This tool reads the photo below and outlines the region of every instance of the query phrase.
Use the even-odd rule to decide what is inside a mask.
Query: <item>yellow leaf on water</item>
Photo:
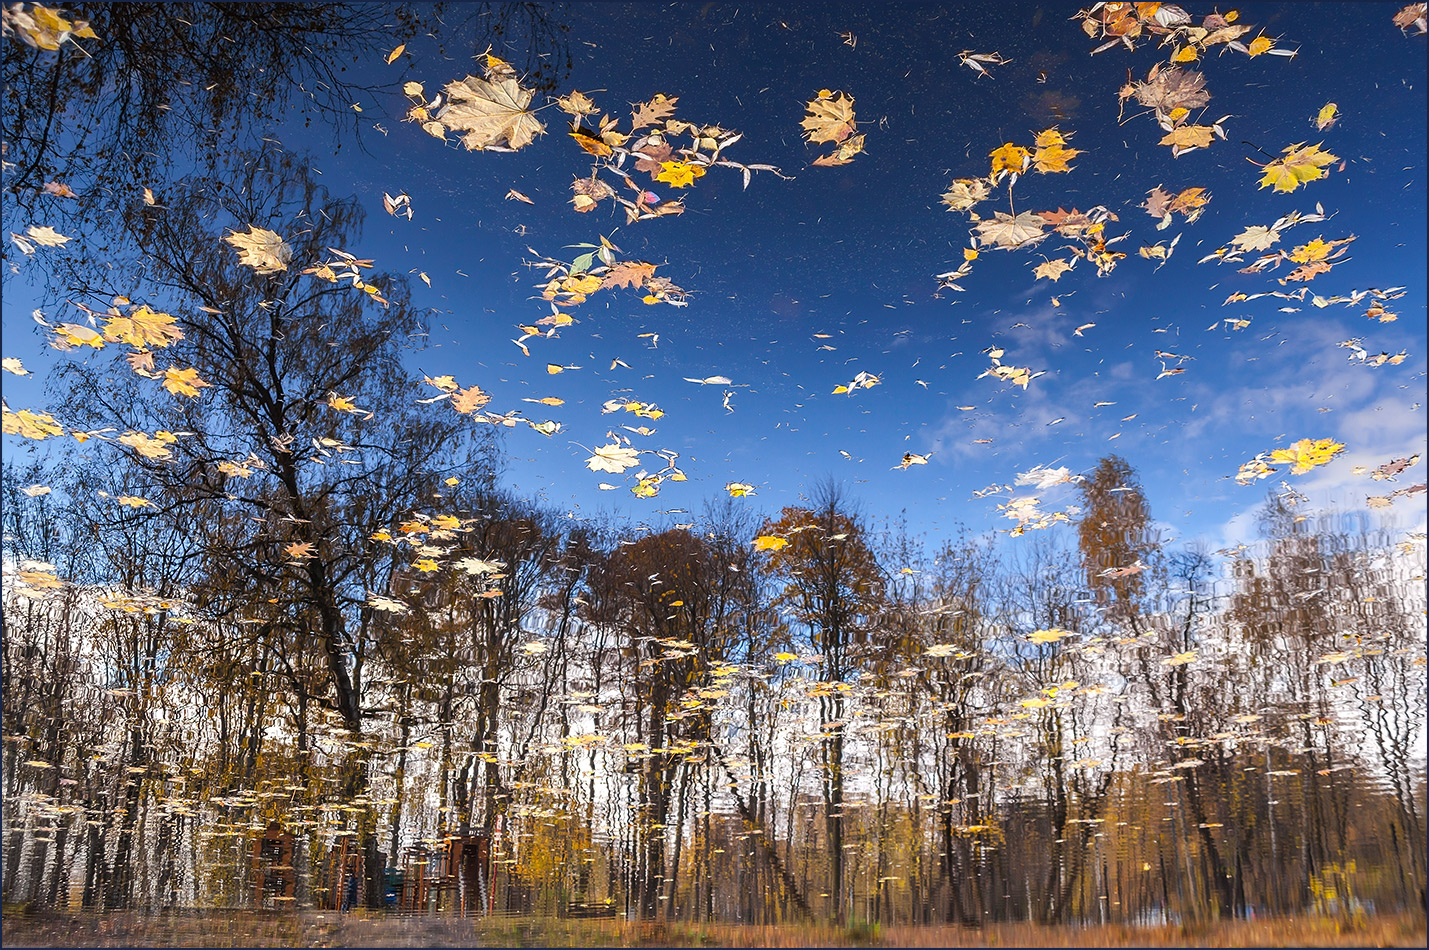
[[[991,159],[991,174],[996,177],[1002,174],[1010,173],[1017,174],[1025,170],[1030,160],[1030,153],[1028,149],[1008,142],[988,154]]]
[[[200,396],[200,389],[212,385],[199,378],[197,368],[178,369],[170,366],[165,372],[163,379],[163,385],[165,389],[174,394],[196,398]]]
[[[666,161],[660,163],[661,171],[654,177],[659,181],[667,183],[677,188],[684,188],[693,183],[696,179],[705,175],[706,171],[704,167],[697,164],[674,161]]]
[[[13,412],[6,406],[0,418],[4,434],[11,434],[37,440],[42,440],[51,436],[62,435],[64,431],[63,427],[48,413],[21,410]]]
[[[1345,445],[1330,439],[1313,440],[1306,438],[1298,441],[1288,448],[1275,450],[1270,453],[1270,461],[1277,463],[1293,464],[1292,474],[1303,474],[1332,460],[1344,450]]]
[[[1321,150],[1320,144],[1309,146],[1299,143],[1284,149],[1282,157],[1271,162],[1264,167],[1259,188],[1273,186],[1276,192],[1292,192],[1302,185],[1328,176],[1324,167],[1339,160],[1337,156]]]
[[[273,274],[286,270],[292,259],[292,249],[279,234],[269,230],[250,225],[247,231],[242,233],[234,232],[223,239],[238,250],[240,263],[252,267],[259,274]]]
[[[1267,52],[1274,47],[1274,42],[1271,38],[1262,35],[1258,37],[1247,46],[1247,52],[1249,56],[1254,57]]]
[[[839,143],[850,137],[857,130],[854,112],[854,99],[841,92],[836,95],[830,90],[820,90],[816,98],[806,103],[806,115],[801,123],[807,141],[812,144]]]

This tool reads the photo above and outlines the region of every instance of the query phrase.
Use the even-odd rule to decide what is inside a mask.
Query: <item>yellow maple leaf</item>
[[[130,431],[119,437],[118,442],[133,449],[145,458],[158,459],[168,459],[172,454],[167,446],[175,439],[170,433],[156,432],[154,437],[138,431]],[[168,434],[167,440],[163,437]]]
[[[991,173],[994,178],[1008,173],[1017,174],[1025,170],[1030,160],[1030,153],[1028,149],[1008,142],[988,154],[991,160]]]
[[[1328,463],[1344,450],[1344,444],[1328,439],[1313,440],[1306,438],[1298,441],[1288,448],[1273,450],[1270,454],[1270,462],[1292,464],[1291,474],[1304,474],[1312,469]]]
[[[1176,128],[1162,138],[1158,144],[1171,146],[1177,152],[1188,149],[1206,147],[1210,145],[1212,140],[1213,128],[1209,126],[1195,125],[1185,125]]]
[[[1259,187],[1273,186],[1276,192],[1292,192],[1305,183],[1327,177],[1327,173],[1323,167],[1339,160],[1337,156],[1321,150],[1320,143],[1310,147],[1299,143],[1285,148],[1282,157],[1271,162],[1264,167]]]
[[[449,83],[443,89],[447,101],[437,112],[433,120],[422,122],[422,128],[435,137],[445,140],[447,130],[460,133],[463,146],[469,150],[518,150],[533,142],[536,136],[545,132],[545,125],[534,116],[529,107],[535,91],[522,88],[515,78],[502,78],[492,81],[473,76]],[[420,106],[408,113],[408,118],[420,121],[426,117],[426,107]]]
[[[819,90],[817,97],[806,104],[806,115],[801,124],[808,142],[815,144],[842,142],[853,134],[857,127],[853,109],[854,99],[841,92],[836,94],[830,90]]]
[[[789,544],[788,538],[775,536],[759,536],[754,541],[755,550],[760,551],[776,551],[781,549]]]
[[[1187,664],[1198,660],[1197,651],[1194,649],[1185,652],[1176,654],[1161,661],[1161,665],[1172,667]]]
[[[21,410],[12,412],[7,406],[0,413],[0,426],[5,434],[11,434],[37,440],[42,440],[51,436],[62,435],[64,431],[63,427],[48,413]]]
[[[1072,159],[1083,152],[1081,150],[1067,148],[1057,145],[1037,149],[1033,156],[1033,163],[1036,170],[1041,173],[1067,173],[1073,169],[1067,163]]]
[[[1033,273],[1037,279],[1049,279],[1055,282],[1067,271],[1071,269],[1071,264],[1066,260],[1058,259],[1045,262],[1036,266]]]
[[[200,379],[197,368],[178,369],[174,367],[170,367],[164,371],[163,384],[165,389],[174,394],[196,398],[200,396],[200,389],[212,385]]]
[[[279,234],[269,230],[250,225],[247,232],[230,234],[223,239],[238,250],[240,263],[252,267],[258,274],[273,274],[286,270],[292,259],[292,249]]]
[[[1191,45],[1187,45],[1178,50],[1170,57],[1170,61],[1174,63],[1183,63],[1195,61],[1198,57],[1199,53],[1195,46]]]
[[[1317,129],[1322,131],[1334,125],[1339,120],[1339,114],[1337,104],[1333,102],[1329,102],[1319,110],[1314,121]]]
[[[145,305],[135,308],[127,315],[113,315],[103,327],[104,338],[111,342],[121,342],[134,347],[145,348],[152,346],[163,348],[185,337],[173,316],[167,313],[156,311]]]
[[[1037,134],[1034,143],[1035,149],[1048,148],[1056,146],[1065,146],[1067,142],[1065,137],[1057,128],[1053,127],[1042,131]]]
[[[690,163],[674,161],[661,162],[661,171],[655,175],[656,180],[668,183],[673,187],[680,188],[689,187],[697,178],[705,176],[706,171],[703,166]]]
[[[1064,637],[1072,635],[1071,631],[1063,630],[1059,628],[1054,627],[1046,629],[1040,629],[1033,632],[1029,638],[1033,643],[1042,644],[1056,642]]]
[[[583,275],[578,277],[574,276],[563,279],[561,283],[561,288],[563,292],[583,297],[599,289],[602,283],[602,278],[592,275]]]
[[[952,211],[967,211],[977,203],[987,197],[990,191],[990,185],[987,179],[980,178],[968,179],[954,179],[948,189],[941,196],[943,203]]]
[[[735,482],[732,481],[726,484],[725,489],[731,497],[742,497],[755,494],[755,490],[754,486],[748,484]]]
[[[412,566],[422,573],[429,573],[434,572],[440,569],[439,563],[432,559],[428,558],[423,558],[414,561]]]

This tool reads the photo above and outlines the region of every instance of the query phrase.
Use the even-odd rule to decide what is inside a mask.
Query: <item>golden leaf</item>
[[[836,94],[829,90],[820,90],[816,98],[806,104],[806,116],[801,123],[807,141],[812,144],[833,143],[842,142],[855,132],[854,99],[840,92]]]
[[[1271,162],[1264,167],[1259,187],[1273,186],[1276,192],[1292,192],[1305,183],[1327,177],[1324,167],[1338,160],[1337,156],[1321,150],[1320,143],[1313,146],[1305,146],[1302,142],[1285,148],[1282,157]]]
[[[534,91],[521,88],[515,79],[507,78],[494,82],[468,75],[464,80],[455,81],[444,86],[447,102],[436,114],[434,124],[442,131],[429,130],[443,139],[447,129],[461,134],[461,142],[468,151],[495,148],[518,150],[530,144],[536,135],[545,133],[545,126],[528,110]]]
[[[990,185],[987,179],[981,178],[963,179],[954,180],[940,198],[951,211],[967,211],[977,203],[987,198],[990,191]]]
[[[1030,160],[1030,150],[1009,142],[994,150],[989,155],[991,162],[991,174],[995,177],[1008,173],[1018,174],[1025,170]]]
[[[1186,149],[1206,147],[1211,144],[1213,131],[1212,127],[1199,125],[1184,125],[1173,130],[1162,138],[1158,144],[1171,146],[1177,151]]]
[[[703,166],[690,163],[674,161],[661,162],[661,170],[655,176],[656,180],[667,183],[677,188],[683,188],[689,186],[696,179],[705,175],[706,171]]]
[[[163,385],[165,389],[174,394],[196,398],[200,396],[200,389],[212,385],[200,379],[196,368],[179,369],[170,367],[165,370],[163,381]]]
[[[11,434],[37,440],[42,440],[51,436],[62,435],[64,431],[63,427],[48,413],[21,410],[13,412],[6,406],[0,413],[0,426],[5,434]]]
[[[1288,448],[1275,450],[1270,453],[1270,461],[1276,463],[1293,464],[1292,474],[1304,474],[1312,469],[1328,463],[1344,450],[1345,446],[1331,439],[1312,440],[1307,438],[1298,441]]]
[[[177,325],[175,318],[169,314],[153,310],[147,306],[138,306],[126,316],[116,315],[110,318],[102,328],[106,340],[143,348],[154,346],[162,348],[184,338],[183,332]]]
[[[1077,155],[1082,154],[1081,150],[1064,148],[1060,146],[1050,146],[1043,148],[1038,148],[1033,156],[1034,168],[1041,173],[1066,173],[1073,170],[1067,163]]]
[[[250,225],[247,232],[230,234],[223,239],[238,250],[240,263],[253,267],[258,274],[272,274],[286,270],[292,259],[292,248],[275,232]]]
[[[1254,57],[1267,52],[1274,47],[1274,42],[1271,38],[1262,35],[1258,37],[1247,46],[1247,52],[1249,56]]]
[[[1059,259],[1045,262],[1037,266],[1034,271],[1035,276],[1038,280],[1045,278],[1057,282],[1062,274],[1071,269],[1071,264],[1065,260]]]
[[[469,414],[485,406],[491,399],[490,395],[481,390],[479,386],[474,385],[465,389],[460,389],[453,393],[451,400],[452,406],[458,413]]]
[[[573,91],[567,96],[559,97],[555,100],[559,109],[573,116],[583,116],[597,111],[595,104],[588,96],[578,91]]]

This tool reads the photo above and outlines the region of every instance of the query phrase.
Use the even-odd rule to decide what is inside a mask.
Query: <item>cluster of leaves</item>
[[[664,200],[636,181],[625,165],[629,164],[634,172],[647,173],[653,181],[679,189],[688,188],[715,166],[740,170],[746,189],[755,171],[780,172],[769,164],[742,164],[725,157],[724,150],[740,140],[743,134],[717,125],[687,122],[674,116],[679,98],[660,94],[633,107],[627,132],[620,130],[620,119],[608,114],[595,115],[600,111],[589,97],[577,91],[555,99],[560,109],[573,117],[569,136],[596,160],[588,176],[576,178],[572,185],[574,210],[586,214],[608,197],[625,210],[627,223],[684,213],[683,199]],[[599,176],[602,171],[615,177],[635,196],[627,199]],[[690,144],[680,144],[686,134]]]
[[[1239,11],[1215,12],[1203,16],[1198,24],[1186,10],[1174,4],[1157,2],[1100,2],[1076,14],[1087,37],[1106,40],[1092,51],[1093,56],[1118,45],[1134,51],[1138,39],[1156,36],[1162,48],[1171,48],[1170,59],[1173,63],[1195,62],[1217,45],[1254,57],[1265,54],[1293,57],[1296,52],[1275,47],[1275,39],[1262,34],[1247,44],[1240,42],[1241,38],[1254,30],[1253,26],[1239,23]]]
[[[28,46],[45,51],[57,51],[66,43],[79,47],[75,41],[81,39],[98,39],[97,35],[91,28],[88,20],[76,18],[70,21],[59,9],[50,8],[38,3],[9,3],[0,8],[0,28],[5,36],[18,35]]]
[[[653,275],[658,265],[649,262],[617,259],[620,248],[602,236],[598,245],[586,243],[571,246],[580,249],[588,249],[567,262],[539,255],[527,266],[545,269],[544,282],[537,285],[543,299],[561,307],[573,307],[585,303],[589,296],[603,289],[628,288],[646,291],[642,301],[649,305],[663,303],[678,307],[688,306],[685,291],[668,279]],[[543,318],[558,327],[567,323],[558,312],[553,318]]]
[[[992,365],[976,378],[980,379],[989,375],[1025,390],[1031,380],[1044,375],[1045,371],[1033,372],[1030,368],[1013,366],[1002,363],[1001,359],[1005,354],[1005,349],[994,346],[983,350],[984,354],[989,356]]]
[[[1127,100],[1133,98],[1148,109],[1159,126],[1166,134],[1158,143],[1170,147],[1174,157],[1209,146],[1215,138],[1225,139],[1223,124],[1231,116],[1224,116],[1207,126],[1192,120],[1192,111],[1206,106],[1212,96],[1205,88],[1204,74],[1176,66],[1164,67],[1157,63],[1149,71],[1145,80],[1127,83],[1121,87],[1118,96],[1123,108]]]
[[[1241,465],[1235,477],[1238,484],[1248,485],[1274,474],[1279,470],[1275,465],[1291,465],[1291,474],[1300,475],[1327,464],[1344,451],[1345,445],[1328,438],[1315,440],[1307,438],[1293,443],[1290,447],[1261,454]]]

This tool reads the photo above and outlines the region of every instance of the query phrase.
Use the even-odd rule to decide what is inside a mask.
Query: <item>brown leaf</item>
[[[490,395],[481,390],[479,386],[474,385],[465,389],[460,389],[451,395],[451,406],[459,413],[468,414],[484,407],[490,400]]]
[[[1321,274],[1330,271],[1333,265],[1324,261],[1313,261],[1295,269],[1285,278],[1278,281],[1283,285],[1289,282],[1306,282]]]
[[[1170,209],[1175,196],[1163,189],[1158,185],[1149,192],[1148,197],[1142,206],[1153,217],[1162,218],[1166,216]]]
[[[644,262],[624,261],[616,264],[608,271],[601,283],[600,288],[604,289],[613,287],[636,288],[642,287],[646,279],[653,275],[657,265]]]
[[[1172,66],[1148,76],[1148,80],[1136,84],[1134,94],[1139,103],[1164,113],[1168,113],[1177,108],[1195,109],[1205,105],[1212,96],[1204,89],[1205,79],[1201,73]]]
[[[661,172],[663,163],[671,161],[673,153],[671,146],[662,140],[642,145],[631,153],[638,157],[635,166],[635,170],[649,173],[653,177]]]
[[[641,103],[637,105],[632,113],[632,131],[643,128],[664,120],[674,113],[678,97],[668,97],[663,94],[656,94],[649,102]]]

